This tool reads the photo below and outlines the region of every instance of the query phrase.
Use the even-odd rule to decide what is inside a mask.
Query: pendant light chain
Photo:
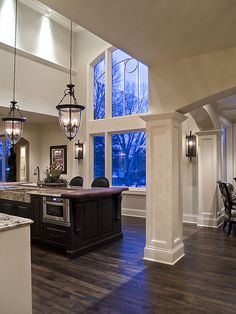
[[[22,115],[15,99],[16,85],[16,54],[17,50],[16,46],[17,38],[17,27],[18,5],[18,0],[15,0],[15,25],[14,30],[15,32],[14,37],[15,35],[14,42],[14,48],[13,52],[14,56],[13,67],[13,98],[11,102],[10,100],[10,109],[7,115],[7,117],[1,119],[4,123],[4,131],[6,139],[12,144],[10,145],[15,145],[21,139],[23,130],[23,123],[26,122],[26,118]]]
[[[15,97],[16,83],[16,50],[17,34],[17,22],[18,10],[17,12],[18,4],[18,0],[16,0],[15,3],[15,30],[14,47],[14,55],[13,72],[13,101],[15,101]]]
[[[71,19],[70,30],[70,84],[72,84],[72,21]]]

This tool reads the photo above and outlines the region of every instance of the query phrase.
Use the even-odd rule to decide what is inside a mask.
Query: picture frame
[[[60,165],[62,166],[62,170],[63,170],[62,174],[67,174],[67,145],[58,145],[56,146],[50,146],[50,165],[51,167],[52,163],[56,162]]]

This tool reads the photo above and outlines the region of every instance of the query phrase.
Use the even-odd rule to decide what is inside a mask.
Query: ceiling
[[[135,0],[120,0],[116,1],[106,0],[70,0],[68,6],[68,0],[20,0],[21,2],[42,13],[47,12],[52,8],[54,15],[51,14],[50,19],[58,15],[62,24],[65,23],[64,27],[69,27],[68,19],[72,19],[76,23],[82,27],[90,31],[111,44],[125,51],[136,58],[151,66],[158,64],[158,62],[167,61],[171,59],[183,58],[229,48],[236,46],[236,38],[235,34],[236,24],[236,0]],[[232,121],[236,121],[236,95],[226,96],[225,98],[216,97],[214,103],[224,117]],[[31,117],[37,121],[39,116]],[[48,119],[47,116],[41,120]]]
[[[159,62],[167,59],[189,57],[193,55],[205,53],[232,47],[236,45],[236,38],[235,34],[236,24],[236,0],[120,0],[116,1],[106,0],[70,0],[68,6],[68,0],[41,0],[41,2],[47,5],[103,39],[149,65],[155,65]]]
[[[226,118],[227,120],[231,121],[236,122],[236,95],[232,95],[221,99],[216,102],[218,106],[218,108],[222,116]]]
[[[44,124],[56,122],[58,121],[58,118],[54,116],[47,115],[34,112],[25,111],[21,110],[22,115],[26,117],[27,117],[27,121],[34,124]],[[7,116],[9,109],[10,108],[0,106],[0,119]]]

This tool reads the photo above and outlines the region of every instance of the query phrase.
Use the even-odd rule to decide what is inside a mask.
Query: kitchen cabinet
[[[0,201],[0,212],[3,213],[11,215],[13,215],[25,218],[31,218],[30,211],[30,204],[28,203],[26,203],[8,200],[2,199]]]
[[[75,257],[88,252],[105,244],[123,237],[121,225],[121,194],[123,189],[113,188],[107,188],[100,190],[96,189],[86,190],[81,189],[77,192],[71,193],[71,197],[67,194],[61,196],[62,199],[66,199],[69,207],[69,214],[68,225],[62,224],[66,222],[58,220],[58,218],[53,212],[43,219],[43,190],[36,191],[30,195],[29,202],[19,202],[18,200],[0,199],[0,212],[21,217],[32,219],[34,223],[31,226],[31,240],[37,242],[63,249],[66,253],[68,257]],[[52,202],[48,202],[50,207]]]
[[[32,240],[37,240],[42,241],[43,239],[43,234],[42,219],[43,207],[42,200],[42,196],[34,195],[32,195],[31,198],[31,218],[34,222],[32,226]]]

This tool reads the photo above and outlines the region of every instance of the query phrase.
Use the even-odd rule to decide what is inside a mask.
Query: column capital
[[[198,136],[204,136],[215,135],[219,136],[221,133],[221,131],[219,130],[205,130],[197,132],[194,133]]]
[[[176,111],[171,112],[156,114],[143,114],[138,116],[143,120],[147,122],[152,121],[169,120],[175,120],[181,123],[187,119],[187,117],[180,113]]]

